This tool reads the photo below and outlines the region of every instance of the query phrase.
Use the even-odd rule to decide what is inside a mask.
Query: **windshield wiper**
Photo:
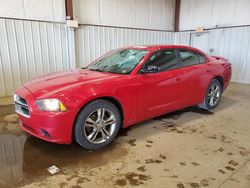
[[[92,68],[93,69],[90,68],[89,70],[101,72],[103,72],[103,70],[99,68],[94,69]]]

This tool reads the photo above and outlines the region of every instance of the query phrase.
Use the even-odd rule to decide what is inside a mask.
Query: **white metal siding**
[[[190,36],[191,32],[175,32],[174,35],[174,44],[183,45],[190,45]]]
[[[77,67],[84,66],[88,65],[90,63],[98,57],[99,57],[108,51],[121,47],[133,45],[159,44],[169,44],[173,43],[173,33],[171,32],[152,31],[146,30],[129,29],[121,28],[115,28],[96,26],[85,26],[78,29],[75,33],[76,41],[76,57]]]
[[[217,26],[219,27],[232,26],[246,25],[250,25],[250,19],[249,21],[250,13],[249,9],[250,5],[250,0],[183,0],[181,1],[180,16],[180,30],[191,30],[197,28],[197,27],[214,28]]]
[[[210,55],[215,55],[224,57],[228,59],[232,65],[232,80],[236,82],[245,83],[250,83],[250,30],[250,26],[248,27],[237,27],[233,28],[215,29],[209,30],[209,38],[208,49],[214,49],[214,52]],[[190,37],[190,32],[179,32],[175,34],[175,39],[174,44],[180,44],[189,45]]]
[[[250,27],[237,27],[239,28],[221,29],[217,29],[212,31],[210,35],[210,41],[209,48],[214,48],[214,55],[219,55],[229,59],[232,64],[233,71],[233,75],[232,80],[237,82],[246,83],[250,83],[250,31]]]
[[[27,19],[34,20],[52,21],[55,22],[64,22],[66,21],[65,10],[65,0],[10,0],[8,1],[4,0],[0,0],[0,17],[9,18]]]
[[[169,30],[173,30],[174,13],[175,1],[173,0],[74,0],[74,15],[76,19],[78,19],[80,24],[91,24],[100,25],[117,26],[124,27],[143,28],[150,29]]]
[[[0,19],[0,91],[0,96],[11,95],[15,89],[28,80],[45,73],[62,70],[69,69],[70,67],[69,46],[68,38],[70,30],[68,30],[65,24],[52,23],[28,21],[5,19]]]

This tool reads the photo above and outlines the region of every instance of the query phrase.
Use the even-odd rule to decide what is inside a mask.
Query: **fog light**
[[[50,138],[51,137],[48,132],[42,129],[40,129],[41,132],[43,136],[48,137],[46,138]]]

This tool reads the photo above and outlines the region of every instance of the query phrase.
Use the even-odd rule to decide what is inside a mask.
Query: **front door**
[[[180,64],[177,55],[177,51],[174,49],[170,49],[166,50],[161,50],[154,53],[145,64],[144,66],[156,66],[159,68],[159,72],[155,73],[139,73],[137,76],[138,81],[140,84],[138,88],[137,103],[138,119],[142,120],[159,115],[165,113],[176,110],[182,107],[186,103],[188,99],[186,95],[189,89],[187,86],[188,80],[187,80],[183,69],[179,69]]]

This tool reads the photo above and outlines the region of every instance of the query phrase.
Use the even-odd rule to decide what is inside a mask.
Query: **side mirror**
[[[140,72],[143,73],[155,73],[159,72],[159,67],[155,66],[151,66],[153,65],[149,66],[146,66],[142,68]]]

